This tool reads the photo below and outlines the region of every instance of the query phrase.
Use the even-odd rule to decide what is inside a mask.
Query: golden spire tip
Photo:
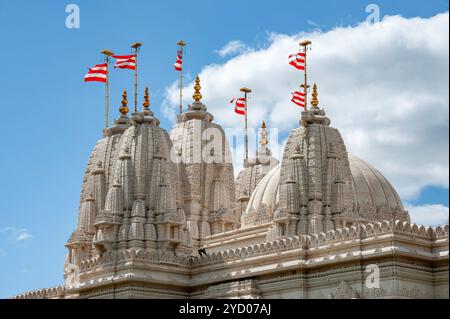
[[[201,89],[200,80],[199,76],[197,75],[195,82],[194,88],[195,92],[194,91],[193,97],[196,102],[199,102],[202,98],[202,94],[200,92]]]
[[[149,101],[150,96],[149,95],[149,91],[148,87],[146,87],[144,93],[144,100],[143,104],[144,108],[149,108],[150,104],[150,99]]]
[[[126,115],[129,111],[127,97],[127,92],[125,89],[122,95],[122,102],[121,100],[122,105],[119,110],[121,114]]]
[[[266,129],[266,124],[264,120],[263,120],[261,128]]]
[[[311,104],[314,108],[317,108],[319,104],[318,96],[317,87],[316,83],[314,83],[313,88]]]

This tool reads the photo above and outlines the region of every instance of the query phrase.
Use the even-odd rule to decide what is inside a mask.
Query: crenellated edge
[[[308,249],[327,244],[346,241],[354,239],[365,239],[376,235],[389,234],[402,234],[433,241],[449,237],[449,225],[434,227],[427,227],[398,220],[394,221],[386,221],[364,224],[360,224],[311,235],[301,235],[289,237],[255,245],[234,249],[215,252],[209,255],[192,258],[192,266],[212,264],[219,262],[228,261],[250,257],[254,257],[266,254],[270,252],[284,251],[292,249]]]
[[[61,299],[65,297],[65,287],[61,286],[54,286],[56,287],[46,288],[40,289],[20,294],[13,297],[10,299]]]

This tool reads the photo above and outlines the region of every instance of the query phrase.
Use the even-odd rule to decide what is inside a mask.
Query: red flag
[[[177,59],[175,63],[174,64],[174,69],[178,71],[182,71],[182,51],[178,51],[177,55]]]
[[[301,52],[300,52],[293,54],[289,55],[289,64],[300,70],[304,70],[305,64],[305,54]]]
[[[99,64],[89,69],[88,73],[84,76],[84,81],[87,82],[106,82],[107,80],[107,64],[105,63],[103,64]]]
[[[116,63],[114,64],[114,68],[126,69],[135,70],[136,68],[136,57],[133,53],[132,55],[125,55],[121,56],[113,55],[113,59],[114,57],[116,59]]]
[[[294,95],[293,96],[291,100],[292,102],[301,107],[305,107],[305,94],[301,92],[297,91],[294,92],[290,94]]]
[[[244,98],[234,98],[229,102],[235,104],[235,111],[237,114],[244,115],[246,114],[245,110],[246,104],[246,99]]]

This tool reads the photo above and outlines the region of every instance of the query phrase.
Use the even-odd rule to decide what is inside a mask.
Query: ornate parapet
[[[304,235],[294,236],[240,248],[215,252],[205,256],[192,257],[192,266],[201,266],[210,264],[219,263],[264,255],[269,253],[280,252],[297,249],[308,250],[306,249],[317,248],[326,245],[348,242],[352,240],[361,240],[387,234],[401,234],[432,241],[449,238],[449,225],[434,227],[427,227],[400,221],[386,221],[351,226],[311,235]]]
[[[160,264],[158,263],[170,264],[186,266],[190,265],[190,257],[186,256],[178,256],[168,251],[159,253],[155,252],[148,252],[140,249],[136,249],[128,249],[124,251],[116,253],[107,253],[100,257],[81,261],[80,266],[80,272],[84,272],[93,270],[97,267],[130,262],[140,262],[152,264]]]
[[[28,292],[12,297],[11,299],[61,299],[65,298],[65,288],[62,286],[55,286],[57,287],[45,288]]]

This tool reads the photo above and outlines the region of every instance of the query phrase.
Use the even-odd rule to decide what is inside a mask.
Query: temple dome
[[[353,190],[352,194],[353,202],[353,211],[359,214],[359,219],[364,220],[378,220],[391,219],[393,213],[400,214],[404,219],[409,219],[398,194],[389,181],[377,170],[371,165],[354,155],[348,154],[349,161],[352,179]],[[278,164],[258,183],[248,203],[248,205],[242,217],[242,226],[246,227],[270,221],[279,204],[280,174],[281,164]]]
[[[257,185],[253,192],[247,205],[247,207],[241,218],[241,225],[244,227],[262,223],[271,221],[271,217],[279,202],[279,192],[280,170],[281,165],[279,163],[269,171],[261,180]]]
[[[395,189],[385,177],[376,169],[368,163],[354,155],[349,154],[349,162],[354,184],[353,194],[354,204],[360,207],[368,204],[376,208],[381,207],[385,205],[392,210],[398,209],[404,212],[404,207]]]

